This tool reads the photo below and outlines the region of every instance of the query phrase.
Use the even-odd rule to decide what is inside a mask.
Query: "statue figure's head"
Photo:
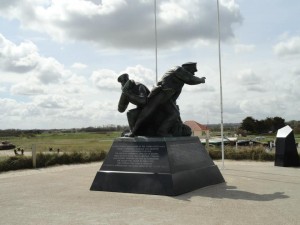
[[[120,82],[123,87],[125,84],[129,79],[129,75],[126,73],[123,74],[118,77],[118,82]]]
[[[182,67],[187,70],[193,74],[196,72],[197,72],[197,63],[195,62],[188,62],[183,64],[182,63]]]

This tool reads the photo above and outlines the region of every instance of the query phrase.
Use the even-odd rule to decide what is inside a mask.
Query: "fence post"
[[[209,137],[210,139],[208,131],[206,131],[206,147],[208,151],[209,145]]]
[[[34,143],[32,146],[32,160],[33,168],[36,168],[36,146]]]

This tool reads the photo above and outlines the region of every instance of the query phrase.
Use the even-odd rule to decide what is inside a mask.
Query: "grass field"
[[[74,133],[54,132],[56,133],[45,132],[45,133],[33,136],[11,137],[1,138],[1,141],[6,140],[14,144],[17,148],[24,149],[25,155],[31,154],[33,146],[35,146],[37,153],[44,153],[51,152],[48,150],[52,149],[52,152],[56,152],[59,150],[60,153],[67,153],[82,152],[86,153],[93,152],[102,152],[100,151],[108,152],[111,146],[114,139],[121,136],[121,132],[99,132],[95,133],[91,132],[78,132]],[[266,143],[269,141],[274,141],[276,138],[276,134],[270,134],[266,135],[250,135],[246,137],[239,137],[239,139],[247,140],[248,139],[254,139],[259,136],[262,139],[259,141]],[[300,134],[296,134],[295,137],[297,143],[300,143]],[[6,156],[0,154],[0,159]],[[12,155],[14,150],[10,150]],[[226,137],[226,132],[224,136]]]
[[[0,171],[6,171],[20,169],[32,168],[32,149],[35,148],[37,153],[37,168],[55,165],[59,165],[77,163],[83,163],[103,160],[110,148],[114,139],[121,136],[121,132],[99,132],[95,133],[89,132],[79,132],[75,133],[61,132],[44,132],[46,133],[35,135],[29,135],[21,137],[9,137],[1,138],[1,141],[6,140],[15,145],[17,149],[23,149],[25,156],[19,155],[15,156],[13,149],[4,152],[0,151]],[[234,146],[225,146],[225,159],[244,160],[242,159],[265,161],[263,160],[274,161],[274,150],[271,152],[267,152],[264,146],[259,146],[255,147],[251,146],[247,147],[238,147],[238,149]],[[221,159],[221,146],[211,146],[207,148],[212,159]],[[262,142],[274,141],[277,135],[268,135],[264,137],[260,136]],[[256,136],[250,136],[246,137],[241,137],[238,139],[247,140],[254,139]],[[300,142],[300,135],[296,135],[296,142]],[[59,149],[59,155],[57,153]]]
[[[49,152],[50,147],[54,151],[60,150],[60,152],[88,152],[92,151],[95,152],[106,151],[106,152],[110,149],[113,139],[120,136],[120,132],[105,132],[101,133],[81,132],[79,133],[45,133],[31,137],[8,137],[1,139],[9,141],[12,143],[18,148],[24,149],[25,153],[32,150],[32,146],[36,145],[35,146],[37,152]]]
[[[1,141],[5,140],[9,141],[26,152],[32,151],[32,146],[35,145],[37,152],[49,152],[50,147],[54,151],[60,150],[60,152],[77,152],[104,151],[106,152],[110,149],[112,142],[116,137],[120,137],[121,132],[108,132],[96,133],[88,132],[68,133],[59,132],[55,133],[45,133],[31,137],[9,137],[1,138]],[[263,136],[262,142],[273,141],[276,139],[276,134],[269,135]],[[245,137],[239,137],[239,139],[253,139],[260,135],[252,135]],[[297,143],[300,143],[300,134],[296,134],[295,137]]]

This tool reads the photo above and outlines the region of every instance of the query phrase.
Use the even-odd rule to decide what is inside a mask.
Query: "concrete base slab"
[[[80,225],[89,224],[117,225],[121,224],[140,225],[156,224],[167,225],[185,224],[194,225],[226,224],[235,225],[247,224],[256,225],[265,225],[300,224],[300,216],[299,212],[300,202],[300,168],[275,167],[273,162],[231,161],[225,160],[225,170],[220,161],[214,161],[219,167],[227,183],[220,184],[200,189],[175,197],[152,195],[105,192],[93,192],[88,189],[101,163],[53,167],[44,169],[0,173],[0,206],[1,224],[24,224],[76,224]]]

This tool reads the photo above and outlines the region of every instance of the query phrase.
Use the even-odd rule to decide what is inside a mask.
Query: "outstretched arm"
[[[190,77],[190,79],[188,79],[185,83],[189,85],[195,85],[203,83],[205,83],[205,79],[207,78],[204,77],[200,78],[195,76],[191,76],[193,77]]]
[[[182,68],[178,68],[175,74],[177,78],[181,80],[185,83],[191,85],[196,85],[201,83],[205,83],[205,79],[207,79],[204,77],[200,78],[196,76],[193,75],[193,74],[186,70]]]

